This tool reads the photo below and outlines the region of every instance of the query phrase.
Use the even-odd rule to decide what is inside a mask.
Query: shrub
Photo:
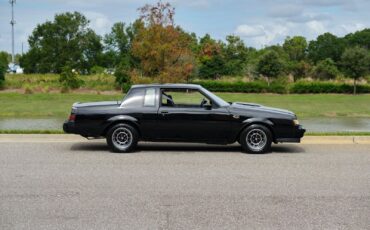
[[[0,62],[0,89],[3,89],[4,85],[5,79],[6,66],[5,63]]]
[[[80,79],[78,77],[77,73],[69,67],[67,66],[62,68],[64,69],[63,70],[61,74],[60,73],[59,81],[62,85],[62,88],[72,89],[76,89],[80,87],[83,83],[84,82]]]
[[[220,92],[231,92],[254,93],[269,93],[267,92],[276,93],[286,93],[287,89],[286,85],[276,82],[271,83],[269,87],[266,82],[261,81],[249,82],[231,82],[209,81],[196,81],[192,83],[203,85],[202,86],[204,87],[211,91]]]
[[[95,67],[94,65],[91,69],[91,73],[94,74],[103,74],[105,70],[105,68],[100,66],[95,65]]]
[[[116,84],[120,86],[123,92],[127,92],[129,88],[130,90],[131,85],[131,81],[129,73],[127,69],[128,68],[122,67],[124,66],[119,66],[116,70],[114,74],[114,75],[116,78]]]
[[[24,90],[24,94],[33,94],[34,90],[33,87],[27,84],[26,86],[25,84]]]

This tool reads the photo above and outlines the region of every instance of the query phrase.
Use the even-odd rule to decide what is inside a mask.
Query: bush
[[[91,73],[94,74],[103,74],[105,70],[105,68],[100,66],[95,65],[95,67],[94,65],[91,69]]]
[[[230,82],[208,81],[196,81],[195,84],[199,84],[211,91],[220,92],[231,92],[254,93],[286,93],[287,89],[286,85],[276,82],[271,83],[269,87],[267,83],[263,81],[247,82]]]
[[[124,66],[119,66],[116,70],[114,74],[114,75],[116,78],[116,84],[121,88],[123,92],[127,92],[130,89],[131,85],[131,80],[127,68],[123,67]]]
[[[62,88],[71,89],[76,89],[80,87],[83,83],[84,82],[80,79],[78,77],[77,73],[69,67],[67,66],[68,67],[63,67],[63,70],[61,74],[60,73],[59,81],[62,85]]]
[[[0,89],[3,89],[5,81],[5,77],[6,67],[5,63],[0,62]]]
[[[304,94],[305,93],[335,93],[348,94],[352,93],[353,89],[353,86],[349,84],[343,83],[321,82],[298,82],[296,83],[291,85],[289,92],[292,93]],[[370,84],[365,84],[367,85],[359,85],[357,89],[359,94],[360,93],[370,93]]]

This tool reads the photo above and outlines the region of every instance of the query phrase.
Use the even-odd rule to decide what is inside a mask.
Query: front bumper
[[[302,125],[297,125],[295,129],[294,128],[294,132],[292,136],[293,137],[283,138],[278,138],[277,137],[276,142],[287,142],[296,143],[300,143],[301,138],[303,137],[305,132],[306,132],[306,128],[305,130]]]
[[[65,133],[75,133],[75,123],[72,121],[65,121],[63,124],[63,129]]]

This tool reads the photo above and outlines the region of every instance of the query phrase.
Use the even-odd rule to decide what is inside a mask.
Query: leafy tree
[[[89,72],[91,67],[99,64],[98,61],[102,51],[101,38],[92,30],[88,26],[89,21],[81,14],[77,12],[56,14],[53,21],[48,21],[42,24],[39,24],[33,31],[28,40],[30,48],[28,52],[21,58],[21,65],[25,68],[25,72],[38,72],[42,73],[53,72],[60,73],[66,65],[81,72]]]
[[[305,38],[301,36],[296,36],[291,38],[289,37],[286,38],[284,43],[283,46],[284,51],[288,54],[290,61],[293,61],[298,62],[304,59],[305,59],[306,55],[307,47],[308,46],[307,42]]]
[[[173,19],[174,15],[174,8],[168,3],[159,2],[155,5],[146,5],[138,10],[142,13],[141,18],[145,25],[139,29],[132,45],[132,55],[139,60],[139,65],[138,69],[146,76],[157,79],[161,82],[177,82],[186,81],[193,71],[193,54],[190,48],[191,41],[187,35],[178,28],[174,27],[174,23]]]
[[[113,25],[110,33],[104,36],[104,42],[106,45],[105,49],[106,49],[108,54],[111,55],[111,63],[109,63],[109,67],[114,67],[119,65],[122,61],[126,62],[130,61],[131,57],[131,45],[133,37],[130,36],[131,30],[130,26],[128,27],[123,23],[122,22],[118,22]]]
[[[337,63],[340,59],[345,47],[345,44],[343,39],[339,38],[334,35],[330,33],[325,33],[325,34],[318,36],[318,37],[315,41],[311,41],[309,44],[308,49],[308,55],[310,59],[311,60],[315,63],[316,63],[327,58],[329,58],[333,60],[333,61]]]
[[[268,51],[270,52],[265,53],[260,59],[257,65],[257,71],[261,74],[268,78],[267,79],[268,85],[269,83],[269,78],[275,78],[279,76],[284,70],[284,65],[282,61],[277,52],[273,51]]]
[[[354,33],[351,33],[345,36],[345,39],[347,43],[347,46],[353,47],[355,46],[359,46],[365,48],[370,49],[370,28],[368,28],[361,31],[358,31]]]
[[[223,44],[212,39],[209,34],[207,34],[200,39],[200,51],[198,57],[200,65],[199,68],[199,75],[204,78],[208,78],[213,79],[217,78],[225,73],[225,61],[223,55]]]
[[[339,71],[335,63],[332,59],[328,58],[327,58],[323,60],[318,62],[317,66],[315,68],[314,72],[316,77],[323,80],[332,79],[336,78],[337,75],[338,77]]]
[[[294,81],[299,78],[307,76],[310,69],[310,65],[306,62],[304,61],[306,57],[307,46],[308,46],[307,42],[305,38],[301,36],[296,36],[291,38],[287,37],[283,45],[283,48],[287,55],[288,55],[289,59],[287,62],[287,66],[289,71],[293,76],[294,77]]]
[[[287,67],[289,71],[293,76],[295,81],[300,78],[308,77],[311,71],[312,67],[309,63],[303,60],[299,61],[294,61],[288,62],[288,63]]]
[[[8,53],[4,51],[1,51],[0,54],[0,63],[2,63],[6,65],[7,67],[8,63],[12,62],[11,61],[11,54]]]
[[[223,54],[224,52],[225,66],[225,74],[228,75],[241,75],[245,73],[248,57],[248,50],[245,46],[243,41],[238,36],[230,35],[226,37],[227,44],[224,48]]]
[[[354,47],[352,48],[347,48],[344,52],[342,56],[342,64],[344,72],[354,80],[354,89],[353,93],[356,94],[356,81],[360,78],[364,76],[369,72],[370,68],[370,56],[369,51],[364,48],[358,47]]]

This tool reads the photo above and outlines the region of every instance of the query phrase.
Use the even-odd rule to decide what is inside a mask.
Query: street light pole
[[[14,16],[14,5],[16,2],[16,0],[9,0],[10,4],[11,4],[12,10],[11,14],[12,18],[10,23],[12,27],[12,62],[14,65],[15,61],[14,46],[14,26],[16,22],[15,23]]]

